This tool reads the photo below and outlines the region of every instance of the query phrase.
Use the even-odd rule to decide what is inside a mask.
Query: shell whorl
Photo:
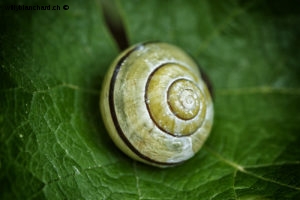
[[[119,148],[134,159],[153,165],[163,167],[178,164],[192,157],[201,147],[209,134],[213,121],[213,104],[208,90],[200,75],[198,68],[194,61],[180,49],[172,45],[164,43],[145,43],[133,47],[125,51],[116,59],[105,78],[101,101],[101,111],[106,126],[112,138]]]

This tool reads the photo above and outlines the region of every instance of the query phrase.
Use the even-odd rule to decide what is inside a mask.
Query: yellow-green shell
[[[198,67],[192,59],[178,47],[164,43],[145,43],[133,46],[123,52],[112,64],[104,80],[103,85],[100,103],[101,113],[106,127],[111,137],[117,146],[130,157],[145,163],[161,167],[173,166],[190,158],[200,149],[210,132],[213,122],[213,105],[211,97],[207,87],[205,83],[202,79]]]

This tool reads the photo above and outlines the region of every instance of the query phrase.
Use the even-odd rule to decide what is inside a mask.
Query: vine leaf
[[[300,7],[291,2],[257,1],[249,1],[245,4],[237,0],[232,0],[224,2],[207,0],[199,1],[115,1],[130,44],[152,40],[158,40],[175,44],[189,52],[200,64],[210,78],[214,87],[215,99],[215,117],[213,130],[202,150],[193,158],[180,166],[164,169],[159,169],[133,161],[118,150],[108,136],[101,119],[99,109],[99,94],[103,77],[109,65],[118,54],[117,46],[111,33],[105,22],[101,4],[97,1],[76,1],[68,2],[69,10],[53,10],[18,11],[6,10],[12,3],[8,0],[0,3],[1,48],[0,55],[0,199],[202,199],[300,199],[300,114],[300,64],[300,39]],[[18,1],[20,5],[42,5],[47,4],[39,0]],[[49,5],[58,5],[63,8],[61,1],[49,1]]]

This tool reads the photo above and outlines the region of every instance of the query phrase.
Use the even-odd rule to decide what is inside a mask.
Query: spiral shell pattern
[[[142,162],[161,167],[171,166],[182,162],[190,158],[200,149],[210,132],[213,122],[213,105],[211,97],[206,85],[202,79],[198,67],[192,59],[178,47],[164,43],[144,43],[132,47],[123,52],[114,62],[108,72],[104,80],[100,104],[102,117],[110,135],[118,147],[131,157]]]

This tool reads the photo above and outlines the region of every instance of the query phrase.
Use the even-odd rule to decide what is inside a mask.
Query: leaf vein
[[[206,146],[205,147],[208,151],[210,153],[221,161],[227,164],[235,169],[240,172],[254,177],[258,179],[260,179],[264,181],[273,183],[286,187],[297,190],[300,190],[300,188],[298,187],[292,186],[278,181],[272,180],[272,179],[257,175],[257,174],[251,172],[246,170],[245,167],[238,164],[232,161],[225,158],[221,155],[218,153],[214,151],[210,148]]]
[[[259,86],[257,87],[240,88],[230,89],[220,89],[216,90],[216,93],[219,95],[225,96],[230,95],[241,95],[260,94],[274,94],[293,95],[300,95],[300,88],[278,88],[267,86]]]

